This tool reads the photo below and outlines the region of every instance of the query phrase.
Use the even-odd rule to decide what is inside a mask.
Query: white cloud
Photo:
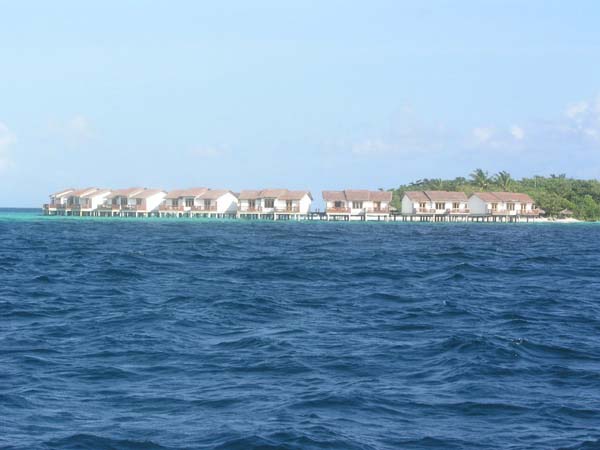
[[[477,127],[472,130],[472,134],[478,144],[484,144],[491,143],[495,132],[492,127]]]
[[[91,125],[89,121],[86,117],[79,115],[73,117],[66,122],[66,131],[71,135],[79,139],[89,139],[92,135],[93,131]]]
[[[474,128],[471,132],[471,137],[467,143],[467,147],[482,149],[489,149],[509,151],[515,150],[518,146],[517,144],[524,136],[524,132],[522,128],[514,126],[507,128],[503,128],[488,125]]]
[[[578,102],[569,106],[566,110],[566,123],[562,124],[561,129],[572,138],[589,141],[597,143],[600,142],[600,94],[594,99]]]
[[[224,155],[227,152],[224,148],[216,146],[209,146],[205,147],[198,147],[191,150],[191,155],[201,158],[212,158]]]
[[[587,101],[579,101],[581,102],[574,103],[566,107],[565,113],[566,117],[570,119],[575,119],[579,116],[586,113],[589,109],[589,105]]]
[[[444,151],[449,143],[450,145],[456,136],[451,136],[444,123],[426,122],[416,116],[412,108],[404,105],[384,129],[372,130],[357,136],[352,139],[338,140],[335,145],[342,152],[350,151],[353,156],[373,156],[400,155],[411,157],[421,154],[431,154]]]
[[[590,100],[586,100],[573,103],[566,107],[563,115],[556,115],[552,118],[527,122],[523,125],[514,124],[506,128],[492,125],[473,129],[471,133],[477,147],[506,151],[531,152],[563,152],[572,150],[587,151],[597,151],[600,143],[600,96]]]
[[[525,136],[525,132],[523,128],[517,125],[514,125],[510,127],[510,133],[513,137],[515,140],[519,141],[523,140]]]
[[[600,96],[573,103],[564,108],[558,108],[553,115],[542,118],[504,123],[485,123],[472,127],[456,127],[452,129],[419,120],[414,115],[412,111],[403,110],[401,120],[391,121],[390,125],[381,129],[353,131],[354,136],[336,140],[328,146],[343,156],[391,158],[400,156],[405,160],[418,160],[422,158],[448,158],[454,161],[466,161],[475,158],[503,163],[508,158],[523,158],[536,167],[549,167],[553,165],[547,161],[568,161],[573,164],[574,159],[568,160],[574,155],[581,160],[587,160],[600,167]]]
[[[380,138],[370,139],[369,138],[359,142],[357,142],[351,145],[351,152],[355,155],[368,155],[380,153],[385,153],[391,150],[391,146]]]
[[[10,166],[12,162],[10,158],[9,152],[9,148],[16,142],[16,136],[11,131],[4,123],[0,122],[0,170],[5,169]]]
[[[89,119],[82,115],[78,114],[65,120],[58,121],[54,121],[49,124],[49,128],[52,133],[59,136],[69,144],[74,145],[78,145],[88,141],[93,137],[94,133],[93,127]]]

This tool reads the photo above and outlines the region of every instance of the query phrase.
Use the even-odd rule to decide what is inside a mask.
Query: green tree
[[[443,190],[444,188],[444,184],[445,184],[443,180],[439,178],[430,180],[430,185],[431,186],[433,190]]]
[[[480,168],[473,171],[470,175],[472,184],[483,190],[488,188],[491,181],[490,177],[489,177],[487,172]]]
[[[569,203],[565,201],[565,199],[554,193],[548,192],[540,192],[535,198],[537,206],[545,211],[547,216],[556,216],[564,209],[569,207]]]
[[[578,216],[586,220],[600,220],[600,205],[594,201],[591,195],[585,195],[580,203],[577,208]]]
[[[469,196],[474,192],[480,190],[489,190],[492,186],[499,186],[499,189],[525,193],[531,196],[539,207],[545,210],[548,216],[557,216],[564,208],[573,211],[575,218],[586,220],[600,220],[600,180],[582,180],[570,178],[563,174],[553,174],[545,177],[538,175],[529,178],[513,179],[505,172],[497,172],[492,181],[486,172],[479,168],[471,174],[469,179],[458,177],[451,180],[429,179],[422,179],[406,185],[400,185],[393,193],[393,205],[399,208],[401,198],[406,190],[437,190],[441,189],[464,192]]]
[[[513,181],[511,176],[508,172],[504,171],[501,171],[496,174],[494,178],[494,182],[504,191],[509,191]]]

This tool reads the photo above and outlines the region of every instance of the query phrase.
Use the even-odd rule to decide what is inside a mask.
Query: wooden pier
[[[280,212],[268,213],[237,212],[233,213],[222,213],[203,211],[152,211],[138,210],[134,208],[118,209],[111,209],[101,208],[89,211],[76,208],[62,208],[50,209],[44,208],[44,215],[55,216],[86,217],[164,218],[226,219],[249,220],[294,221],[337,221],[348,222],[352,221],[373,222],[413,222],[432,223],[453,222],[504,223],[535,222],[540,216],[529,214],[500,214],[496,213],[480,215],[472,214],[457,214],[447,213],[443,214],[425,213],[406,214],[394,211],[379,215],[370,213],[356,214],[331,214],[325,211],[311,211],[305,214]]]

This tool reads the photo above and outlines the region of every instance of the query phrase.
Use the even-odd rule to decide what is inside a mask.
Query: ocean
[[[267,222],[187,219],[98,219],[41,217],[38,211],[2,211],[0,217],[0,449],[600,449],[600,224],[478,224]]]

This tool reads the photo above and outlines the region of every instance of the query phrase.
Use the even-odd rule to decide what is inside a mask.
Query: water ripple
[[[0,221],[0,448],[15,449],[399,449],[596,449],[600,441],[600,225],[546,226],[456,224],[284,223],[192,220],[88,220],[46,219],[32,215],[24,219]]]

